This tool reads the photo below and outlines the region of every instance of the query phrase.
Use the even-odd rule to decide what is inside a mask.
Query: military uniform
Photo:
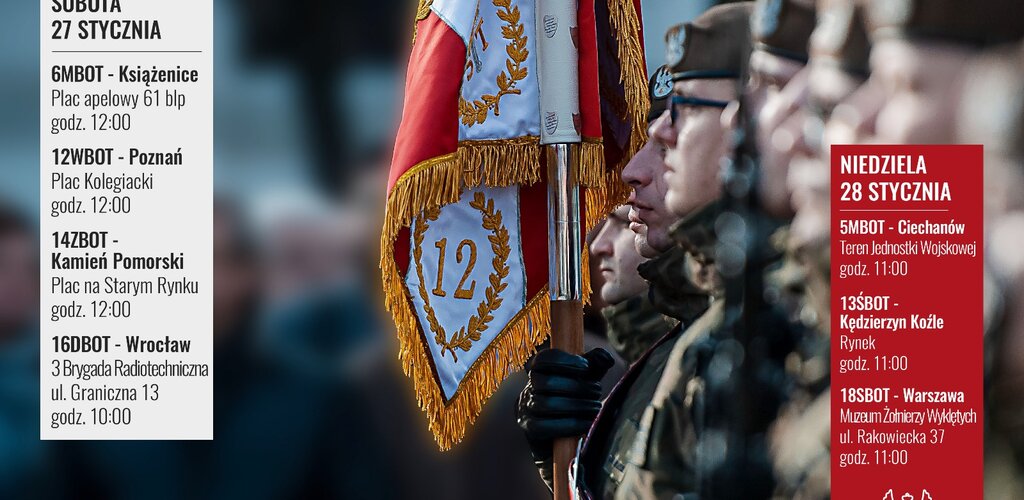
[[[794,385],[769,434],[769,447],[777,482],[774,498],[822,499],[830,496],[830,415],[829,300],[829,248],[827,243],[803,247],[800,258],[788,251],[785,258],[786,264],[799,277],[787,276],[793,279],[804,279],[800,319],[805,326],[812,327],[800,338],[797,348],[785,358],[785,371]]]
[[[581,492],[583,498],[626,499],[687,498],[697,492],[697,430],[694,421],[701,396],[701,384],[690,348],[709,336],[721,321],[723,308],[712,300],[722,289],[710,256],[715,242],[712,224],[719,205],[714,204],[676,224],[671,234],[680,244],[639,267],[641,275],[651,283],[651,302],[665,313],[683,319],[680,327],[659,343],[649,356],[661,369],[639,374],[631,381],[628,374],[622,384],[642,384],[646,399],[632,398],[621,405],[614,390],[584,444],[580,459],[586,491]],[[752,3],[745,2],[715,7],[694,21],[670,29],[666,35],[671,80],[739,78],[750,51],[749,20]],[[629,433],[617,432],[608,440],[604,428],[627,425]]]
[[[612,348],[630,364],[629,369],[605,399],[583,443],[583,450],[577,461],[577,489],[584,498],[611,498],[618,486],[644,410],[651,400],[672,348],[673,342],[682,332],[682,325],[688,325],[708,307],[708,295],[699,289],[679,290],[678,280],[663,274],[662,269],[677,268],[675,262],[685,259],[685,252],[678,249],[641,264],[641,275],[651,283],[648,293],[601,310],[608,324],[608,338]],[[662,66],[649,79],[649,93],[651,101],[649,120],[657,119],[665,111],[667,98],[672,91],[671,76],[668,67]],[[539,460],[535,453],[535,460],[543,478],[550,475],[550,461]],[[521,422],[531,418],[525,410],[520,412]]]
[[[641,420],[656,391],[663,374],[669,364],[673,347],[683,333],[683,325],[688,326],[708,308],[708,294],[695,286],[681,289],[678,285],[683,276],[665,274],[663,270],[682,269],[678,263],[685,260],[685,252],[676,248],[640,265],[641,277],[658,277],[651,282],[650,301],[640,306],[676,319],[677,325],[655,342],[636,360],[605,401],[602,408],[582,445],[578,460],[577,489],[582,498],[603,499],[620,498],[617,493],[632,462],[630,456],[635,442],[642,439]],[[613,314],[609,324],[612,329],[618,326]],[[636,332],[642,336],[651,332]]]
[[[1024,82],[1024,45],[1019,43],[990,50],[969,68],[961,111],[960,143],[983,143],[985,151],[985,229],[986,233],[984,286],[985,364],[985,453],[984,490],[987,498],[1024,498],[1024,440],[1021,436],[1024,412],[1020,397],[1022,368],[1020,352],[1022,289],[1023,265],[1016,259],[1024,232],[1024,194],[1024,168],[1024,102],[1020,98],[1020,90]]]
[[[677,495],[696,495],[697,450],[703,383],[698,373],[697,359],[691,348],[704,341],[722,324],[723,304],[720,299],[722,287],[711,257],[716,240],[712,229],[714,220],[720,212],[720,205],[715,203],[674,224],[670,232],[677,245],[670,253],[684,255],[669,268],[658,269],[661,279],[675,283],[676,290],[698,290],[705,294],[710,306],[683,331],[672,343],[665,366],[652,397],[643,412],[635,439],[627,457],[622,480],[614,498],[624,500],[654,498],[673,498]]]
[[[643,356],[645,352],[661,338],[679,324],[678,320],[665,315],[655,308],[646,294],[635,296],[620,303],[606,307],[600,311],[606,321],[607,327],[606,331],[610,347],[623,358],[627,364],[631,365]]]

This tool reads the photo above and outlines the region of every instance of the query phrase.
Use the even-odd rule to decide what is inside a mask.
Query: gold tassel
[[[407,289],[398,269],[393,252],[394,242],[402,228],[410,225],[414,217],[426,210],[457,202],[463,186],[471,187],[483,184],[489,186],[528,185],[542,180],[539,139],[534,136],[508,140],[482,141],[462,141],[456,152],[422,162],[405,173],[396,183],[388,197],[381,239],[381,269],[386,308],[393,315],[399,340],[399,359],[405,374],[412,379],[419,407],[428,415],[428,426],[441,450],[448,450],[462,439],[468,426],[475,421],[485,403],[509,373],[519,369],[550,333],[550,305],[546,287],[536,294],[487,347],[467,373],[454,396],[446,402],[435,380],[427,347]],[[591,181],[604,178],[594,176],[593,170],[602,166],[594,161],[603,157],[600,142],[592,141],[582,146],[589,161],[580,165],[582,177]],[[590,290],[589,277],[584,272],[584,291]]]
[[[394,315],[400,344],[399,358],[404,373],[413,380],[418,405],[428,415],[428,427],[442,451],[447,451],[462,439],[468,426],[474,423],[487,399],[496,391],[502,381],[512,372],[520,368],[550,333],[550,306],[546,287],[536,294],[487,347],[470,368],[455,394],[446,402],[432,372],[432,363],[404,284],[393,266],[383,271],[391,277],[385,279],[385,291],[388,310]]]
[[[618,54],[621,68],[620,81],[624,85],[627,107],[632,120],[632,132],[629,145],[621,165],[616,166],[621,174],[621,167],[647,142],[647,118],[650,108],[650,99],[643,52],[640,39],[640,23],[632,0],[609,0],[609,21],[618,42]]]
[[[589,305],[592,293],[589,258],[589,245],[584,244],[581,260],[582,298],[582,300],[584,305]]]
[[[584,202],[586,209],[584,224],[586,232],[590,230],[608,214],[628,199],[631,188],[621,180],[622,170],[626,164],[647,142],[647,118],[650,108],[649,92],[642,46],[640,40],[640,23],[632,0],[609,0],[609,23],[614,31],[618,44],[617,49],[621,67],[620,82],[624,85],[627,108],[631,123],[630,141],[619,164],[605,168],[602,149],[599,169],[580,172],[580,180],[585,179]],[[588,163],[581,160],[587,157],[586,141],[580,163],[585,170]],[[594,165],[599,162],[592,160]]]
[[[580,184],[585,187],[596,188],[602,188],[606,185],[605,170],[605,160],[602,139],[596,138],[584,137],[580,146],[580,157],[577,174],[577,178]]]
[[[458,160],[463,169],[463,181],[465,186],[474,187],[480,185],[499,187],[514,185],[529,185],[540,181],[543,176],[540,159],[541,147],[537,136],[527,136],[518,138],[495,140],[460,141],[457,152]]]

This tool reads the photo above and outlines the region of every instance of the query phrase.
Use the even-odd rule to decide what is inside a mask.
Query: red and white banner
[[[576,174],[583,188],[584,233],[629,193],[618,177],[622,166],[646,139],[647,91],[638,0],[600,0],[580,3],[575,24],[545,13],[538,21],[534,0],[436,0],[420,2],[406,81],[406,96],[388,183],[387,213],[382,234],[382,273],[387,306],[397,322],[402,368],[414,380],[417,396],[440,447],[446,450],[458,442],[507,373],[520,367],[549,333],[549,303],[545,294],[548,274],[545,168],[540,142],[543,127],[570,131],[581,137],[581,161]],[[578,50],[579,111],[567,118],[543,111],[538,82],[537,37],[568,34]]]

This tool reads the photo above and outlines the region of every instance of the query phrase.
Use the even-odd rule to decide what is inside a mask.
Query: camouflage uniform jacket
[[[689,326],[708,306],[708,296],[696,287],[678,288],[681,276],[664,276],[666,271],[682,269],[673,263],[685,261],[685,253],[675,249],[641,265],[641,275],[651,281],[650,299],[654,308],[678,320],[680,324],[656,341],[632,364],[626,374],[611,392],[583,444],[578,462],[577,483],[576,487],[579,498],[602,499],[613,499],[625,471],[629,452],[635,442],[643,412],[651,400],[667,363],[673,346],[682,333],[684,325]],[[611,327],[621,329],[626,323],[617,321],[614,313],[610,322]]]
[[[709,305],[718,281],[708,258],[695,252],[713,245],[712,232],[706,229],[707,221],[717,210],[716,205],[677,224],[680,239],[693,237],[694,246],[680,245],[641,266],[641,275],[650,282],[652,303],[661,310],[682,320],[682,325],[664,338],[635,365],[645,365],[640,373],[628,374],[609,398],[585,442],[580,461],[585,482],[579,492],[581,498],[605,499],[676,498],[676,494],[695,490],[694,459],[696,440],[691,423],[692,392],[700,390],[697,385],[688,384],[695,366],[682,360],[689,346],[703,338],[721,321],[721,306]],[[606,430],[610,424],[614,432]],[[621,397],[623,391],[631,393]]]

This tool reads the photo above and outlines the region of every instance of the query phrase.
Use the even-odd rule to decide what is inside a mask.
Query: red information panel
[[[831,280],[831,388],[832,498],[840,500],[961,500],[982,498],[983,450],[983,390],[982,147],[973,145],[887,146],[836,146],[832,147]]]

